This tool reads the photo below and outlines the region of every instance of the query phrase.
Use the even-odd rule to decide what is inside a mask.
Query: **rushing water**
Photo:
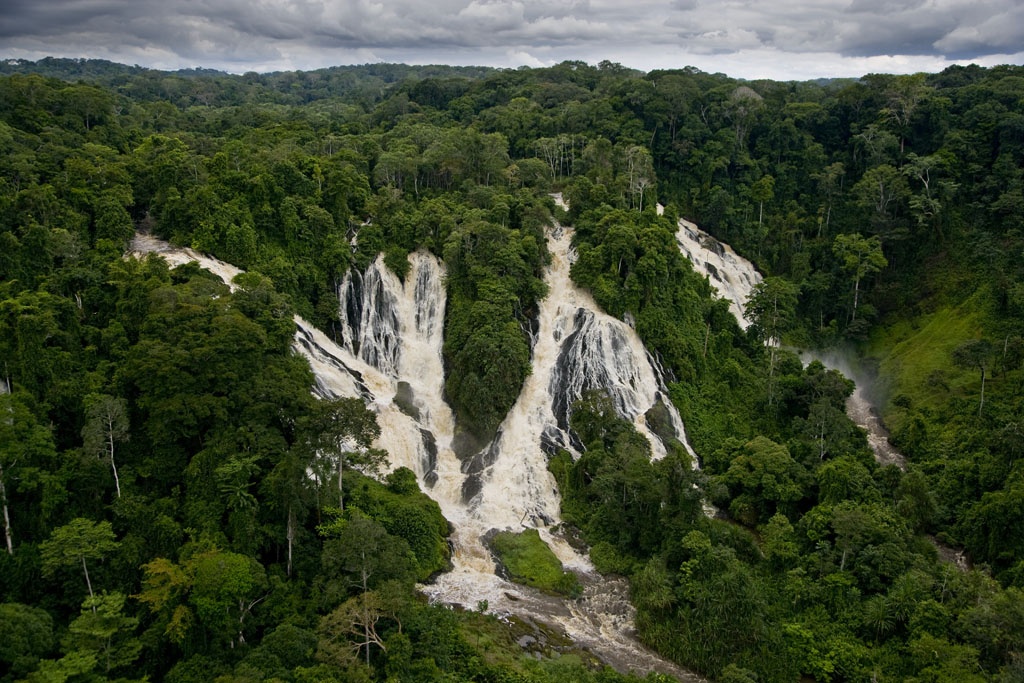
[[[422,251],[410,255],[410,275],[403,284],[378,259],[361,279],[373,282],[374,286],[359,288],[361,319],[355,327],[346,323],[345,345],[339,345],[299,316],[295,317],[297,328],[292,347],[309,361],[315,380],[314,393],[323,398],[360,397],[376,415],[382,433],[374,445],[388,452],[391,469],[404,466],[416,473],[449,519],[456,522],[462,513],[460,464],[451,451],[452,414],[442,397],[443,367],[441,344],[445,299],[443,286],[444,268],[438,259]],[[172,266],[195,261],[229,283],[241,270],[188,248],[176,248],[149,235],[137,235],[132,246],[133,253],[159,252]],[[382,329],[370,329],[379,322]],[[347,285],[343,285],[341,293],[344,297]]]
[[[753,264],[736,254],[730,246],[719,241],[690,222],[680,219],[676,236],[680,249],[693,263],[695,270],[707,276],[710,283],[722,297],[730,301],[730,310],[744,329],[749,325],[744,317],[744,306],[754,286],[761,282],[762,277]]]
[[[681,418],[667,397],[659,368],[628,325],[601,312],[586,292],[577,289],[569,279],[571,232],[555,225],[547,239],[553,258],[546,276],[551,294],[541,303],[533,354],[533,371],[495,439],[469,463],[461,463],[452,450],[453,416],[443,397],[442,335],[445,305],[444,266],[437,258],[424,252],[410,254],[410,270],[403,283],[378,259],[363,273],[348,275],[339,289],[342,344],[338,344],[297,316],[294,348],[308,359],[317,381],[313,391],[320,397],[361,397],[376,414],[382,431],[376,446],[388,451],[391,467],[410,467],[453,525],[453,569],[421,589],[432,601],[474,608],[484,599],[496,614],[521,614],[558,626],[578,645],[586,647],[618,670],[659,671],[690,682],[702,679],[652,654],[633,638],[633,613],[625,580],[599,576],[587,560],[551,530],[559,521],[559,495],[546,463],[553,447],[579,452],[567,424],[573,401],[589,389],[605,389],[617,407],[650,440],[655,455],[665,453],[664,437],[687,444]],[[578,573],[585,590],[581,599],[569,602],[496,577],[495,564],[481,537],[491,529],[519,529],[535,526],[567,569]],[[178,249],[149,236],[139,235],[133,243],[134,253],[159,252],[174,266],[194,260],[229,282],[240,270],[188,249]],[[656,404],[664,407],[669,426],[660,438],[647,427],[646,415]]]
[[[388,451],[391,467],[408,466],[453,525],[453,569],[421,589],[432,601],[475,608],[485,600],[490,611],[500,615],[521,614],[561,627],[569,637],[620,670],[659,671],[690,682],[702,679],[646,651],[632,636],[634,614],[625,580],[599,576],[587,559],[552,531],[559,523],[559,494],[546,462],[558,448],[578,456],[582,448],[568,426],[573,403],[591,388],[606,391],[621,416],[631,421],[649,441],[655,458],[665,454],[664,439],[678,440],[691,453],[681,418],[667,396],[661,370],[629,325],[602,312],[589,294],[573,285],[568,272],[575,257],[570,229],[555,225],[546,234],[552,260],[545,277],[550,293],[540,304],[532,352],[532,372],[492,443],[465,462],[453,452],[454,417],[443,396],[444,372],[442,354],[445,296],[443,263],[427,252],[409,254],[410,269],[403,282],[378,259],[363,273],[350,272],[339,288],[341,345],[298,317],[293,347],[308,359],[315,376],[314,392],[321,397],[361,397],[375,413],[382,430],[376,446]],[[581,600],[568,602],[501,579],[481,538],[491,529],[520,529],[536,527],[566,568],[578,574],[585,589]],[[677,238],[680,249],[723,296],[742,327],[744,302],[761,278],[752,264],[692,224],[680,220]],[[820,354],[813,356],[858,381],[847,408],[854,421],[867,429],[878,461],[901,463],[863,390],[865,383],[839,358]],[[177,249],[151,237],[139,235],[133,244],[134,252],[160,252],[173,266],[194,260],[229,283],[239,269],[188,249]],[[648,417],[656,406],[667,418],[659,436],[648,426]]]
[[[671,674],[683,680],[699,680],[696,676],[662,660],[637,644],[632,637],[633,612],[625,582],[597,575],[588,561],[549,529],[559,520],[559,498],[556,484],[546,468],[550,451],[560,447],[577,454],[578,445],[567,426],[572,403],[590,388],[607,391],[621,416],[632,421],[648,439],[655,454],[665,454],[664,442],[647,425],[646,414],[657,405],[664,406],[671,426],[671,437],[686,445],[682,420],[666,395],[660,371],[630,326],[600,311],[588,293],[576,288],[568,274],[573,258],[570,230],[556,225],[548,231],[548,247],[553,259],[545,275],[550,294],[541,303],[533,349],[532,370],[518,399],[500,427],[495,441],[480,453],[479,485],[459,526],[456,543],[463,543],[455,557],[455,569],[423,589],[432,599],[471,607],[486,599],[491,610],[500,613],[527,613],[562,627],[575,642],[585,646],[621,670],[658,671]],[[493,561],[477,542],[480,535],[493,528],[518,529],[534,525],[565,566],[579,575],[585,588],[582,599],[568,603],[495,577]]]
[[[878,463],[882,465],[894,465],[903,470],[907,469],[905,457],[889,441],[889,433],[882,421],[875,405],[869,396],[869,390],[872,384],[864,372],[857,367],[855,358],[838,350],[821,351],[817,350],[799,350],[798,354],[805,365],[814,360],[819,360],[826,368],[837,370],[856,383],[854,391],[846,400],[846,411],[851,420],[865,431],[868,442]]]
[[[722,296],[730,300],[730,309],[744,328],[748,325],[743,316],[745,303],[753,288],[762,278],[752,263],[736,254],[731,248],[685,220],[680,220],[677,238],[680,248],[690,259],[697,271],[705,275]],[[855,382],[855,390],[846,402],[846,412],[853,422],[865,430],[877,461],[882,464],[894,464],[905,470],[905,458],[888,442],[888,433],[867,393],[870,385],[863,372],[858,372],[850,360],[850,356],[836,351],[799,351],[805,364],[817,359],[830,369],[836,369]]]

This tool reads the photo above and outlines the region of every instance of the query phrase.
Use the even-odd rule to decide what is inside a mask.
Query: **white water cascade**
[[[587,389],[603,388],[621,412],[650,440],[655,455],[666,452],[661,438],[675,438],[689,450],[680,416],[666,396],[660,370],[628,325],[601,312],[588,294],[574,287],[569,278],[571,232],[557,226],[549,232],[548,245],[553,258],[547,274],[550,295],[542,304],[534,346],[533,371],[494,441],[466,465],[452,452],[453,416],[442,395],[444,376],[441,353],[445,300],[443,263],[425,251],[409,255],[411,269],[403,284],[378,258],[364,274],[347,277],[340,288],[342,339],[341,346],[297,316],[294,348],[308,359],[315,376],[314,392],[321,397],[362,397],[376,414],[382,433],[375,446],[388,451],[391,469],[404,465],[416,473],[425,491],[436,500],[453,527],[453,569],[421,589],[432,601],[474,608],[484,599],[496,615],[520,614],[559,626],[578,645],[586,647],[619,670],[658,671],[688,682],[702,679],[654,655],[632,638],[632,610],[625,581],[597,576],[588,560],[549,529],[559,522],[559,496],[546,464],[552,448],[562,447],[579,454],[567,426],[569,407]],[[569,602],[496,577],[495,564],[481,537],[491,529],[519,529],[536,526],[567,569],[577,572],[584,586],[583,598]],[[147,235],[138,235],[132,244],[132,253],[159,252],[172,266],[195,261],[228,282],[242,271],[189,249],[176,248]],[[660,437],[648,428],[645,415],[656,405],[664,406],[669,426]]]
[[[746,329],[748,323],[744,317],[744,307],[752,289],[762,280],[762,276],[749,261],[737,255],[730,246],[719,241],[690,222],[680,219],[676,236],[680,249],[693,263],[695,270],[706,275],[710,283],[722,297],[731,301],[730,310],[734,315],[742,328]]]
[[[660,458],[666,454],[665,439],[681,444],[695,457],[687,442],[682,420],[668,396],[661,370],[633,330],[626,323],[602,312],[589,293],[574,286],[568,273],[576,255],[571,246],[572,230],[556,225],[548,230],[547,245],[552,259],[545,276],[550,294],[540,303],[537,331],[533,344],[532,369],[518,399],[500,427],[493,443],[480,454],[481,491],[470,501],[479,516],[494,527],[519,527],[525,520],[542,527],[558,520],[559,495],[547,467],[548,458],[562,448],[578,457],[583,447],[568,427],[573,404],[591,389],[606,392],[620,416],[631,421],[651,444],[653,457]],[[668,425],[657,435],[646,418],[654,408],[667,417]]]
[[[444,314],[446,303],[444,284],[444,266],[434,255],[421,251],[409,255],[410,268],[404,283],[384,265],[383,257],[378,257],[363,274],[348,272],[339,290],[343,345],[347,358],[354,358],[376,371],[371,373],[387,380],[387,387],[372,393],[379,402],[383,397],[413,422],[419,434],[416,454],[395,463],[410,467],[427,486],[452,484],[460,467],[451,449],[454,420],[451,410],[443,398],[444,370],[442,355]],[[438,494],[447,502],[454,504],[459,498],[458,490],[439,490]],[[391,445],[384,442],[397,437],[383,435],[386,428],[382,422],[382,447],[391,452]],[[438,477],[438,467],[445,469],[445,477]]]
[[[625,580],[603,578],[595,572],[589,561],[550,529],[559,522],[559,495],[554,479],[547,469],[548,459],[559,448],[578,456],[580,447],[567,425],[573,402],[589,389],[603,389],[621,414],[649,439],[656,458],[666,453],[662,438],[678,440],[691,453],[679,413],[667,398],[660,370],[631,327],[601,311],[588,293],[574,286],[568,273],[575,254],[571,247],[571,231],[555,224],[548,232],[547,242],[552,261],[544,277],[550,292],[540,304],[532,355],[532,372],[493,441],[470,462],[467,512],[457,521],[455,568],[422,589],[433,600],[473,607],[484,599],[493,612],[528,614],[562,627],[576,643],[584,645],[621,670],[660,671],[690,682],[700,678],[655,656],[631,638],[633,613]],[[492,528],[517,530],[534,526],[565,566],[579,575],[585,588],[581,600],[567,602],[503,580],[494,574],[494,562],[478,539]],[[654,434],[645,417],[655,406],[663,406],[671,433]]]

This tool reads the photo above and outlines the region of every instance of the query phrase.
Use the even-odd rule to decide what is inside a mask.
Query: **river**
[[[855,382],[854,392],[846,400],[846,413],[857,426],[863,429],[876,461],[883,466],[893,465],[905,472],[907,468],[906,458],[889,440],[889,433],[881,418],[879,409],[871,390],[874,384],[870,374],[862,368],[855,354],[837,349],[821,350],[790,349],[800,357],[805,366],[816,359],[828,368],[836,370]],[[761,279],[752,263],[735,254],[731,248],[688,222],[680,220],[677,236],[681,249],[690,259],[697,271],[705,274],[721,296],[730,300],[730,309],[744,328],[743,305],[752,289]],[[965,571],[972,566],[963,551],[944,544],[929,536],[941,559]]]
[[[728,245],[721,242],[688,221],[680,220],[676,237],[681,250],[691,261],[695,270],[705,275],[721,296],[730,301],[730,308],[741,326],[746,327],[743,307],[753,288],[762,278],[751,262],[736,254]],[[791,349],[798,353],[805,366],[816,359],[828,368],[837,370],[855,382],[855,390],[846,403],[846,411],[851,420],[864,430],[877,462],[883,465],[894,465],[903,470],[907,469],[905,458],[889,441],[889,435],[870,396],[870,389],[873,385],[868,374],[860,368],[854,355],[837,350],[801,350]]]

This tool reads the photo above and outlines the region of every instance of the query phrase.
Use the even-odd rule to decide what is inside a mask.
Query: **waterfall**
[[[573,403],[589,389],[605,390],[623,418],[630,420],[650,442],[655,458],[666,453],[665,440],[679,441],[692,455],[679,414],[668,398],[660,369],[629,325],[601,311],[590,295],[573,284],[568,271],[575,258],[571,230],[554,224],[546,233],[551,262],[544,274],[549,293],[540,303],[532,354],[532,369],[515,404],[499,427],[496,438],[471,461],[462,489],[468,494],[467,505],[455,522],[453,569],[422,589],[432,600],[471,607],[486,599],[490,610],[500,613],[527,613],[561,626],[574,641],[591,649],[621,670],[661,671],[690,682],[702,679],[653,655],[631,638],[634,617],[625,580],[598,576],[589,561],[552,530],[559,521],[560,498],[554,478],[547,469],[549,456],[561,448],[578,457],[582,447],[567,426]],[[535,526],[567,570],[577,572],[585,588],[582,599],[572,604],[503,580],[494,575],[494,563],[479,538],[491,528],[519,530]],[[648,415],[658,406],[668,418],[657,434],[648,424]]]
[[[376,415],[382,434],[374,445],[388,452],[391,469],[404,466],[416,473],[421,482],[437,481],[439,467],[458,473],[460,467],[451,450],[452,413],[442,398],[443,364],[440,353],[444,310],[443,267],[437,258],[424,252],[410,255],[410,276],[404,285],[377,260],[360,281],[370,280],[374,284],[353,289],[362,293],[359,310],[363,311],[358,355],[348,343],[341,346],[299,316],[295,316],[296,332],[292,348],[308,359],[315,378],[314,393],[322,398],[361,397]],[[242,270],[188,248],[177,248],[152,236],[139,234],[132,242],[133,254],[158,253],[173,266],[196,262],[229,284]],[[446,515],[459,501],[458,492],[448,497],[442,489],[437,497]],[[380,321],[381,330],[372,329]]]
[[[707,276],[710,283],[722,297],[730,300],[730,310],[744,330],[749,324],[744,317],[744,307],[753,287],[761,281],[762,277],[751,263],[736,254],[730,246],[719,241],[690,222],[680,219],[676,236],[680,251],[690,259],[696,271]]]
[[[518,528],[527,521],[533,526],[546,526],[557,522],[560,501],[556,485],[547,468],[548,458],[561,448],[578,457],[583,447],[568,427],[573,403],[593,388],[607,393],[620,416],[630,421],[649,441],[655,458],[666,454],[665,440],[677,441],[689,451],[681,416],[668,398],[661,372],[633,329],[624,322],[602,312],[589,293],[574,286],[569,273],[575,254],[571,246],[572,230],[556,225],[548,230],[547,243],[552,259],[545,276],[549,294],[539,305],[537,332],[532,354],[532,369],[514,406],[500,426],[494,442],[479,455],[471,476],[479,477],[479,485],[468,487],[475,493],[470,502],[479,517],[492,527]],[[654,432],[647,419],[653,408],[668,416],[666,428]]]
[[[465,467],[451,450],[455,419],[443,396],[444,374],[442,352],[445,297],[443,263],[426,251],[409,254],[410,269],[403,283],[379,258],[363,273],[350,272],[339,286],[340,345],[296,315],[294,349],[308,359],[315,376],[314,393],[321,397],[361,397],[375,414],[382,431],[374,446],[387,451],[391,468],[409,467],[452,525],[453,568],[433,583],[419,587],[431,600],[473,608],[484,599],[494,613],[525,613],[560,626],[575,642],[594,651],[621,670],[660,671],[688,681],[703,680],[649,652],[632,638],[632,613],[625,581],[599,577],[587,559],[551,530],[559,520],[559,496],[553,476],[546,470],[549,456],[558,447],[578,456],[582,447],[568,428],[572,403],[590,388],[607,391],[621,416],[631,421],[650,442],[655,458],[666,453],[665,440],[677,440],[691,453],[680,416],[668,398],[661,370],[629,325],[602,312],[590,296],[572,283],[568,272],[574,258],[570,230],[556,225],[547,232],[552,261],[545,275],[550,294],[541,304],[533,352],[533,371],[493,441]],[[496,577],[494,561],[481,539],[491,528],[519,530],[535,526],[566,568],[579,574],[584,586],[583,598],[573,604]],[[229,283],[240,270],[189,249],[178,249],[149,236],[138,235],[131,246],[134,253],[157,252],[175,266],[194,260]],[[655,407],[662,412],[657,433],[647,422]]]
[[[441,463],[450,470],[458,470],[458,464],[451,449],[454,422],[452,412],[443,398],[444,374],[442,354],[444,312],[446,304],[443,264],[434,255],[421,251],[409,255],[410,268],[404,283],[385,266],[382,255],[378,257],[363,274],[348,272],[339,290],[339,305],[344,349],[348,356],[366,364],[385,384],[374,396],[379,405],[390,403],[414,423],[414,440],[422,445],[413,470],[427,486],[435,486],[439,480],[437,468]],[[385,427],[382,423],[381,447],[390,450],[386,441],[396,437],[384,434]],[[443,497],[452,503],[458,496],[451,490]]]

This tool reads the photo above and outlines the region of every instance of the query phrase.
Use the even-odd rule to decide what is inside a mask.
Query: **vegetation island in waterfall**
[[[698,460],[668,437],[661,458],[601,390],[588,392],[565,413],[579,454],[552,447],[548,468],[561,496],[562,526],[601,572],[629,579],[638,639],[667,659],[720,682],[1008,682],[1024,680],[1024,67],[951,67],[940,73],[811,82],[742,81],[689,68],[641,73],[608,62],[513,70],[384,64],[238,76],[209,71],[160,72],[101,61],[46,59],[0,62],[0,667],[0,682],[446,682],[668,681],[662,673],[616,671],[526,619],[430,604],[416,588],[450,568],[450,525],[424,485],[375,446],[383,426],[361,399],[319,399],[309,362],[295,351],[296,313],[336,340],[342,336],[338,291],[347,274],[365,272],[378,257],[401,280],[409,275],[411,252],[430,252],[445,265],[444,384],[460,454],[477,453],[492,441],[531,373],[533,337],[549,262],[545,231],[556,221],[574,230],[572,278],[607,313],[632,325],[659,366]],[[762,273],[741,324],[676,244],[679,219],[691,220],[753,262]],[[804,366],[793,349],[831,348],[855,358],[907,467],[882,466],[844,410],[853,382],[816,361]],[[506,571],[573,599],[581,589],[530,531],[497,529]],[[246,271],[230,285],[194,263],[174,267],[158,255],[125,256],[139,231],[205,253]],[[665,407],[646,416],[652,433],[667,434]]]

